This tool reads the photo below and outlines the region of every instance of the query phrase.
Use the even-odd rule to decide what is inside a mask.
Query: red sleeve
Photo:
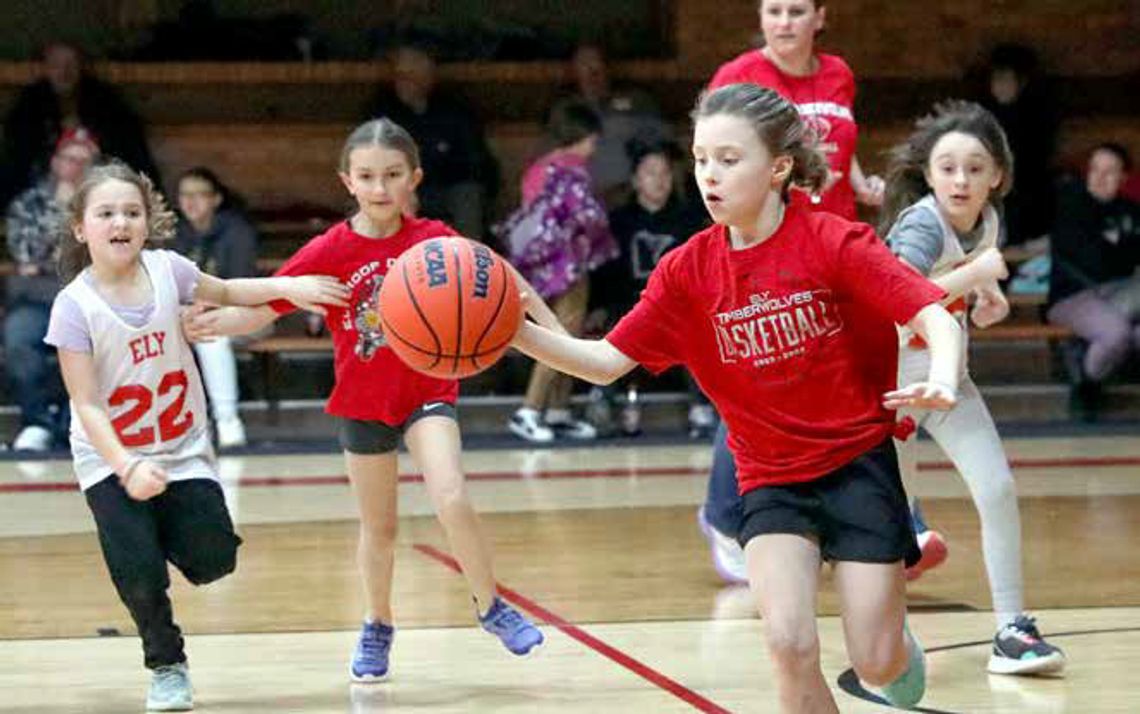
[[[849,230],[839,243],[836,267],[837,287],[842,298],[867,306],[880,315],[900,325],[906,324],[923,308],[944,298],[946,292],[897,259],[867,224],[849,224]]]
[[[684,335],[688,323],[683,300],[678,297],[673,256],[679,255],[675,252],[666,255],[652,273],[638,303],[618,323],[604,338],[625,355],[657,374],[683,361],[683,348],[688,343]]]
[[[332,274],[324,259],[324,247],[326,243],[323,235],[314,238],[294,254],[275,272],[273,276],[295,276],[319,274]],[[280,299],[269,302],[270,307],[278,314],[283,315],[298,309],[290,301]]]

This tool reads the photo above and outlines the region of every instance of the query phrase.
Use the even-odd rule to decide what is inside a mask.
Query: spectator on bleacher
[[[1008,138],[1015,162],[1013,190],[1004,201],[1007,243],[1014,245],[1040,237],[1049,231],[1053,212],[1055,192],[1052,166],[1057,134],[1057,110],[1042,78],[1035,52],[1028,47],[1012,44],[1003,44],[993,48],[983,72],[979,102],[997,118]]]
[[[5,203],[45,173],[57,142],[66,131],[82,127],[93,134],[105,154],[115,156],[158,182],[159,177],[146,143],[142,122],[113,87],[87,72],[79,49],[63,42],[52,42],[43,49],[43,77],[21,90],[5,120],[3,160],[0,164],[0,201]]]
[[[589,305],[589,273],[618,255],[618,248],[610,231],[604,206],[593,190],[588,165],[602,127],[597,113],[583,102],[565,102],[556,107],[547,130],[554,148],[529,166],[522,179],[522,205],[496,230],[511,262],[555,312],[559,320],[571,334],[579,334]],[[569,408],[573,379],[538,362],[533,367],[522,407],[511,416],[507,428],[519,437],[533,442],[551,442],[556,434],[576,439],[596,439],[597,429],[587,421],[574,418]]]
[[[61,286],[55,265],[58,259],[57,228],[65,220],[65,208],[87,169],[99,154],[99,148],[88,131],[78,129],[64,132],[51,158],[49,174],[16,197],[7,209],[7,243],[9,252],[16,264],[16,274],[8,279],[6,311],[4,322],[5,365],[10,388],[21,410],[21,428],[12,444],[14,449],[40,451],[49,449],[57,439],[66,440],[68,410],[63,395],[58,365],[49,359],[53,351],[44,342],[52,303]]]
[[[581,102],[589,106],[600,116],[601,128],[596,149],[590,160],[590,171],[596,191],[612,205],[625,198],[632,169],[626,147],[631,140],[651,141],[669,137],[672,133],[662,117],[657,103],[649,93],[636,87],[629,86],[615,87],[611,84],[603,48],[597,44],[583,43],[578,46],[571,57],[570,68],[574,83],[571,96],[560,101]]]
[[[1052,262],[1047,317],[1050,322],[1070,328],[1081,340],[1066,350],[1066,359],[1075,384],[1073,407],[1085,415],[1094,417],[1100,396],[1100,383],[1120,367],[1131,351],[1140,351],[1140,205],[1119,195],[1132,164],[1130,155],[1122,145],[1107,141],[1095,147],[1089,156],[1085,181],[1071,181],[1062,185],[1057,204],[1058,209],[1050,240]]]
[[[685,199],[676,187],[685,167],[680,149],[670,140],[645,141],[633,140],[627,148],[633,172],[631,179],[633,194],[629,201],[609,213],[610,226],[619,247],[619,256],[601,267],[592,276],[591,301],[596,311],[602,311],[605,325],[611,326],[637,303],[651,273],[662,257],[709,224],[704,208]],[[686,372],[690,399],[689,420],[690,432],[693,437],[711,437],[715,422],[715,413],[705,397]],[[631,419],[621,427],[626,433],[636,432],[636,419]],[[613,386],[604,390],[605,395],[612,398]],[[638,370],[632,380],[645,376]]]
[[[407,42],[393,52],[393,87],[381,89],[370,110],[370,116],[388,118],[407,129],[420,147],[424,178],[417,191],[419,215],[444,221],[468,237],[482,241],[489,206],[497,193],[499,181],[498,165],[487,144],[482,124],[468,106],[458,98],[437,89],[437,70],[435,60],[427,47]]]
[[[180,213],[174,249],[193,260],[203,272],[224,279],[257,277],[256,261],[258,245],[257,232],[243,213],[241,200],[208,168],[196,167],[184,172],[179,179],[177,188]],[[245,428],[237,409],[239,395],[236,365],[232,342],[229,337],[220,337],[212,341],[194,343],[216,429],[218,445],[222,449],[243,446],[246,442]]]

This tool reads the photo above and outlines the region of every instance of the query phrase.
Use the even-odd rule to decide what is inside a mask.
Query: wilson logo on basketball
[[[489,249],[483,246],[478,246],[474,249],[475,265],[475,281],[473,295],[478,298],[487,298],[490,279],[490,269],[494,263],[494,259]]]
[[[428,287],[435,287],[446,285],[448,281],[448,277],[443,246],[439,241],[429,241],[424,244],[424,258],[428,279]]]

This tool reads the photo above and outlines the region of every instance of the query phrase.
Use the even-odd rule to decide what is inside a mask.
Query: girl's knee
[[[893,636],[889,638],[877,638],[876,641],[849,648],[853,668],[862,680],[874,686],[881,686],[894,681],[903,673],[907,664],[907,652],[902,638]]]
[[[187,580],[196,585],[204,585],[218,580],[232,573],[236,568],[236,559],[237,551],[240,540],[235,537],[221,538],[206,547],[201,548],[199,552],[194,555],[191,564],[181,569]]]
[[[361,546],[370,552],[386,552],[394,549],[398,531],[398,521],[395,517],[374,523],[361,523],[360,532],[360,540]]]
[[[765,627],[765,638],[769,653],[776,667],[783,670],[798,670],[817,665],[820,653],[818,636],[812,628],[793,624],[768,621]]]

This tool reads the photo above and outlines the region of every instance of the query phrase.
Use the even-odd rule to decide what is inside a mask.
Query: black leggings
[[[175,565],[192,584],[201,585],[214,581],[232,572],[236,564],[236,551],[242,541],[235,533],[220,484],[207,478],[171,482],[163,493],[147,501],[136,501],[130,498],[115,476],[110,476],[85,491],[85,496],[95,519],[104,558],[119,596],[127,607],[143,642],[145,666],[151,669],[186,661],[181,631],[175,623],[167,590],[170,584],[166,561]]]

